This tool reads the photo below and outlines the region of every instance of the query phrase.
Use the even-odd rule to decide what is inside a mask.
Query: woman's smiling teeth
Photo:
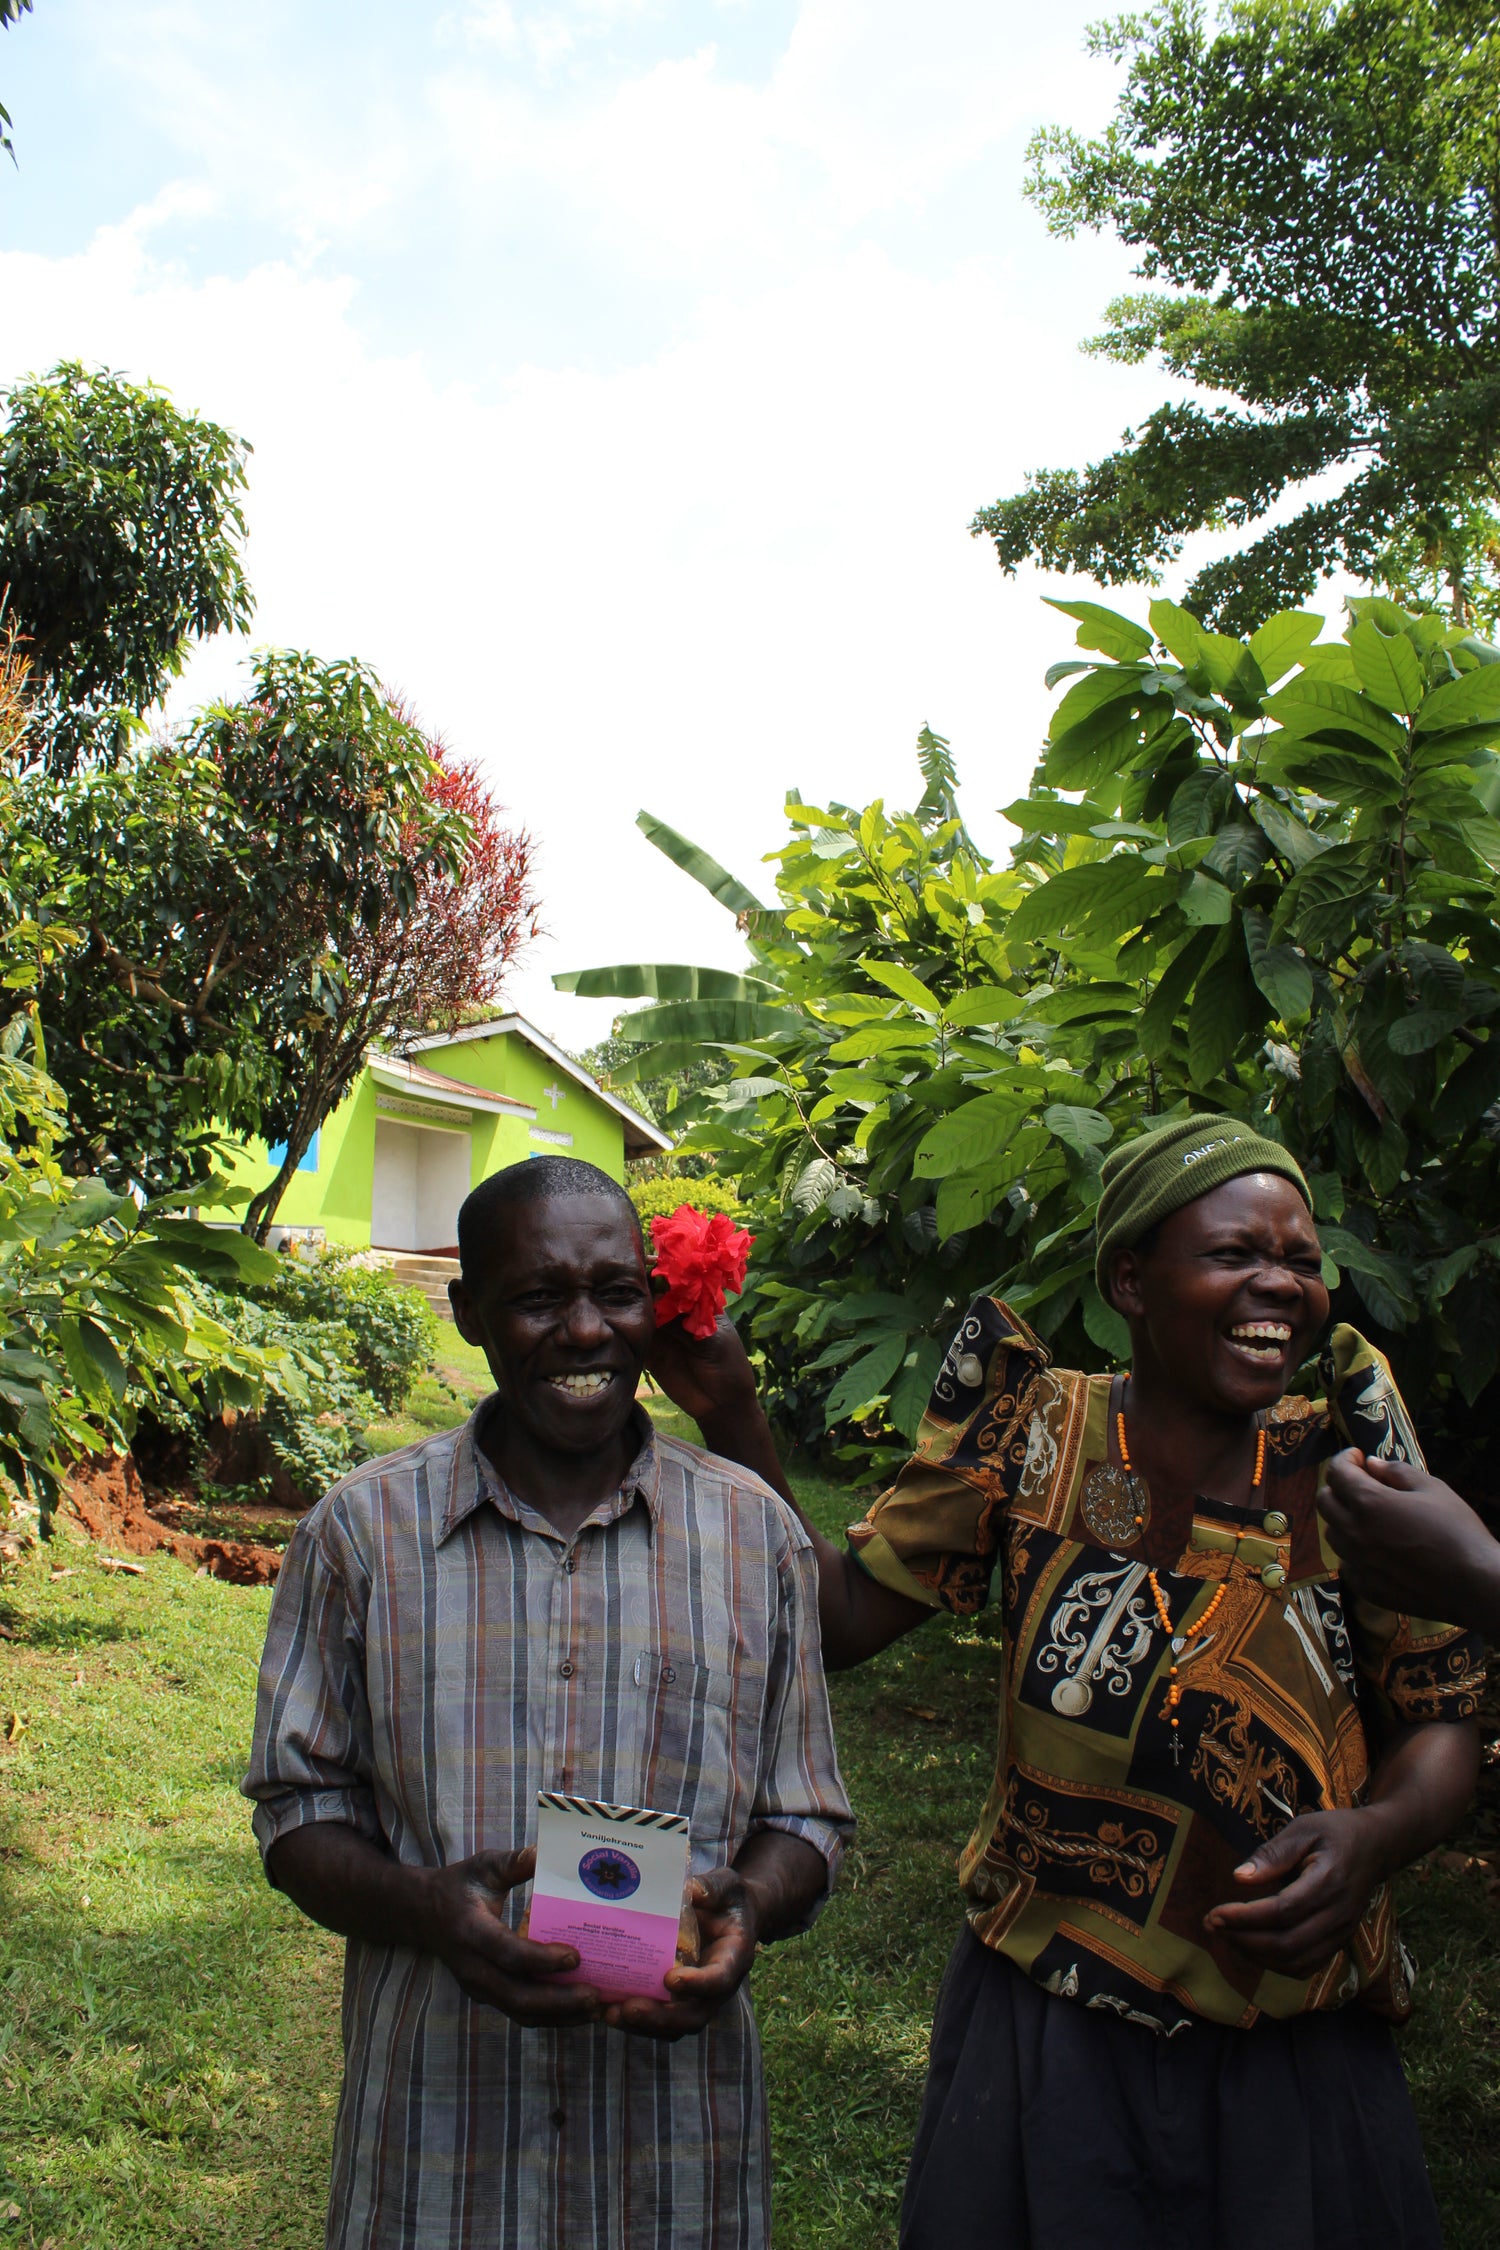
[[[549,1384],[569,1397],[584,1400],[596,1398],[609,1388],[614,1378],[610,1370],[554,1375],[546,1378]]]
[[[1277,1321],[1255,1321],[1238,1324],[1229,1331],[1229,1340],[1250,1357],[1267,1363],[1279,1358],[1285,1346],[1291,1342],[1292,1330],[1288,1323]]]

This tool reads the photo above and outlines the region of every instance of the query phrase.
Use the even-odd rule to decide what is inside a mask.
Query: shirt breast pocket
[[[687,1814],[696,1840],[719,1830],[741,1766],[737,1738],[747,1719],[759,1718],[754,1682],[734,1671],[707,1666],[690,1657],[668,1651],[644,1650],[636,1657],[633,1673],[639,1753],[639,1804],[649,1809]]]

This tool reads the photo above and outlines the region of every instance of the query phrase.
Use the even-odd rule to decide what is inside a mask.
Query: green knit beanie
[[[1120,1145],[1107,1156],[1101,1168],[1102,1191],[1096,1214],[1096,1283],[1108,1302],[1106,1278],[1114,1253],[1134,1245],[1162,1219],[1233,1178],[1256,1172],[1273,1172],[1293,1182],[1311,1211],[1313,1202],[1303,1172],[1287,1150],[1238,1119],[1227,1115],[1197,1115],[1153,1128]]]

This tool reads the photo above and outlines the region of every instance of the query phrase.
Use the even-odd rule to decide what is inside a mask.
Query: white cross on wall
[[[550,1101],[554,1114],[559,1103],[564,1097],[564,1091],[554,1084],[541,1090]]]

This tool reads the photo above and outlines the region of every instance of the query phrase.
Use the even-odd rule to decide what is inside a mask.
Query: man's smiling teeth
[[[1249,1355],[1269,1360],[1279,1357],[1281,1349],[1291,1341],[1292,1329],[1288,1323],[1273,1321],[1258,1321],[1238,1324],[1230,1330],[1230,1339]]]
[[[612,1384],[613,1376],[609,1371],[592,1371],[581,1373],[557,1375],[547,1378],[549,1383],[571,1397],[585,1399],[597,1397]]]

